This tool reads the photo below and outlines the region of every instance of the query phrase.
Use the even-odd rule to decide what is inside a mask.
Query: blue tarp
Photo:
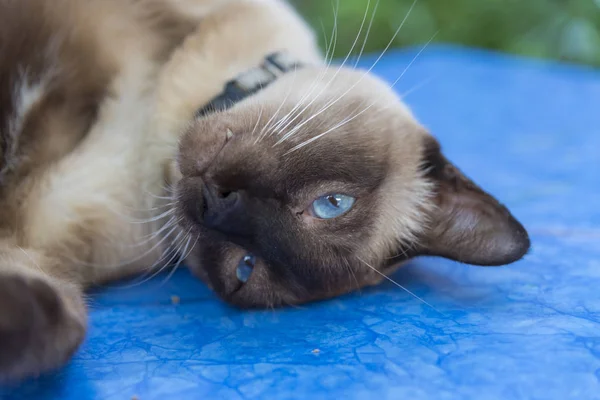
[[[392,277],[435,308],[429,306],[390,283],[330,301],[277,311],[245,312],[230,308],[183,269],[166,282],[164,276],[139,286],[100,291],[92,296],[89,337],[70,365],[58,373],[10,390],[0,389],[2,399],[118,400],[213,399],[436,399],[600,399],[600,72],[588,69],[529,60],[466,49],[433,46],[423,52],[396,86],[423,124],[439,138],[448,156],[478,183],[505,202],[531,232],[533,251],[521,262],[502,268],[478,268],[432,258],[417,259]],[[373,71],[393,83],[418,52],[406,50],[387,54]],[[171,304],[173,295],[180,297],[180,304]]]

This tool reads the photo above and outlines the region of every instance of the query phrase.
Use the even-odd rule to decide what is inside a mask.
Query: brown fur
[[[271,307],[332,297],[380,281],[402,261],[418,255],[438,255],[478,265],[501,265],[520,259],[529,246],[526,232],[504,207],[476,186],[444,158],[437,143],[415,120],[390,89],[376,79],[358,71],[334,69],[319,78],[322,68],[309,66],[276,82],[258,94],[228,110],[196,121],[184,136],[180,144],[179,165],[183,177],[176,187],[177,204],[185,229],[190,229],[201,237],[188,264],[226,300],[242,307]],[[331,221],[312,218],[306,210],[313,200],[326,193],[349,193],[357,198],[353,210]],[[206,220],[202,204],[208,201],[203,193],[213,187],[226,194],[235,193],[240,198],[233,210],[220,211],[223,217],[216,225]],[[274,114],[286,115],[301,100],[310,106],[289,126],[260,136]],[[249,281],[243,284],[236,278],[236,266],[249,251],[259,258]],[[325,90],[311,90],[311,84],[320,79]],[[317,140],[301,146],[323,132],[330,132]],[[227,140],[226,131],[233,131],[233,138]],[[298,131],[286,140],[281,140],[294,130]]]
[[[66,361],[84,338],[86,315],[82,292],[83,287],[130,274],[152,264],[162,252],[161,248],[147,252],[155,243],[134,247],[156,224],[132,226],[131,220],[123,217],[138,209],[149,208],[140,180],[161,182],[163,170],[161,162],[139,165],[140,153],[148,139],[143,133],[148,130],[153,94],[152,82],[157,80],[159,69],[168,59],[173,49],[197,26],[202,15],[188,16],[183,7],[193,5],[218,6],[219,1],[180,1],[176,4],[166,0],[88,1],[1,0],[0,6],[0,261],[0,380],[30,376],[55,367]]]
[[[435,142],[385,84],[362,72],[326,67],[309,28],[282,0],[0,0],[0,337],[0,379],[26,378],[62,365],[77,348],[85,336],[86,312],[82,292],[87,287],[162,266],[184,254],[190,267],[225,300],[242,307],[271,307],[327,298],[378,282],[402,261],[421,254],[439,255],[474,264],[497,265],[520,259],[529,246],[526,232],[502,205],[472,183],[444,158]],[[229,110],[195,120],[194,113],[216,95],[232,77],[258,64],[267,53],[286,50],[308,67],[288,75]],[[307,211],[315,197],[331,193],[349,193],[358,198],[353,209],[335,220],[318,220]],[[205,211],[208,191],[218,197],[241,200],[209,224]],[[236,279],[236,266],[249,251],[259,259],[247,284]],[[287,125],[277,121],[300,103],[308,106]]]

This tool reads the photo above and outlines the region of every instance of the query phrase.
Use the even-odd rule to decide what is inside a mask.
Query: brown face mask
[[[528,251],[529,241],[526,231],[498,201],[478,187],[444,157],[436,140],[421,127],[402,103],[382,82],[361,72],[342,69],[338,72],[310,66],[295,68],[282,68],[258,87],[231,82],[217,102],[225,110],[211,113],[206,107],[182,139],[178,159],[182,178],[177,185],[177,207],[184,229],[193,231],[201,237],[190,260],[191,268],[226,300],[241,307],[258,307],[294,304],[331,297],[378,282],[401,262],[418,255],[436,255],[475,265],[502,265],[518,260]]]

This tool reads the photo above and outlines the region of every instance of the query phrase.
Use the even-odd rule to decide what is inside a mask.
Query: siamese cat
[[[437,141],[420,125],[390,87],[366,71],[331,64],[318,49],[314,34],[287,3],[275,0],[0,0],[0,380],[15,380],[34,376],[65,364],[83,340],[86,330],[85,288],[138,274],[151,273],[182,260],[224,300],[239,307],[275,307],[329,298],[381,281],[404,261],[419,255],[439,256],[474,265],[504,265],[520,259],[529,249],[528,233],[503,205],[476,185],[443,156]]]

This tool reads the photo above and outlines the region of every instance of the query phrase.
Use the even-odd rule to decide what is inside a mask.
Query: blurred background
[[[427,43],[435,33],[434,42],[450,43],[548,59],[554,59],[600,67],[600,0],[418,0],[393,44],[395,48]],[[334,55],[343,58],[351,47],[366,11],[368,24],[378,0],[345,0],[292,0],[292,2],[320,34],[322,45],[330,38],[334,23],[334,9],[337,10],[338,36]],[[379,0],[365,52],[377,52],[385,48],[413,4],[414,0]],[[362,39],[357,47],[362,47]]]

